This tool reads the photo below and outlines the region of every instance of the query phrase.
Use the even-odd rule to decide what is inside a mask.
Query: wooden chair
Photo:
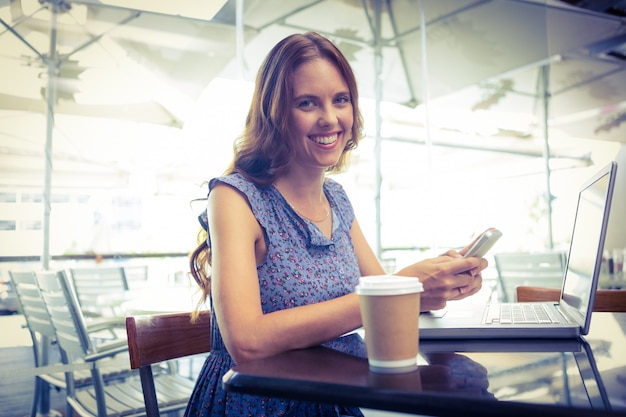
[[[626,290],[607,290],[601,289],[596,291],[594,310],[596,312],[626,312]],[[522,302],[528,302],[559,301],[561,289],[535,287],[533,286],[518,286],[516,290],[517,301]]]
[[[203,311],[195,322],[191,323],[191,313],[177,313],[146,316],[130,316],[126,318],[126,325],[131,368],[139,369],[147,417],[159,417],[159,410],[152,366],[157,363],[209,352],[211,347],[210,342],[211,327],[210,322],[210,311]]]

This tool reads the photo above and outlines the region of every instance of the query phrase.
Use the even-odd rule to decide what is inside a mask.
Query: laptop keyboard
[[[485,319],[486,324],[500,323],[498,324],[532,324],[555,323],[559,323],[558,318],[549,312],[548,305],[540,303],[536,304],[532,303],[503,303],[501,304],[491,305]]]

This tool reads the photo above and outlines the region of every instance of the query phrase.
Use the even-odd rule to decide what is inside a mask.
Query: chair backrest
[[[126,317],[126,325],[130,359],[132,370],[160,362],[208,352],[210,351],[211,318],[209,311],[201,311],[196,321],[191,322],[191,313],[181,313],[161,314],[149,316],[132,316]]]
[[[70,361],[76,358],[80,358],[92,352],[93,348],[77,297],[65,272],[39,271],[35,273],[39,287],[46,305],[47,312],[55,330],[57,341],[61,349],[70,356]]]
[[[160,362],[210,352],[211,318],[209,311],[203,311],[195,321],[191,322],[191,313],[182,313],[162,314],[150,316],[130,316],[126,318],[127,335],[131,368],[139,370],[147,417],[160,417],[152,365]]]
[[[18,302],[29,330],[33,339],[34,347],[38,342],[36,333],[49,338],[53,338],[55,334],[54,328],[49,318],[44,301],[37,283],[35,273],[31,271],[9,271],[10,280],[16,293]]]
[[[626,290],[608,290],[600,289],[596,291],[594,307],[594,312],[626,312]],[[530,286],[519,286],[516,288],[517,300],[521,302],[529,302],[558,301],[560,298],[560,289],[546,288]]]
[[[547,288],[561,288],[566,264],[566,254],[562,251],[550,251],[548,252],[532,252],[498,253],[494,255],[495,264],[498,275],[499,284],[502,291],[501,297],[503,302],[507,302],[513,300],[515,295],[515,288],[520,285],[525,286],[531,286],[535,283]]]
[[[76,268],[70,268],[71,282],[77,296],[80,306],[87,312],[102,313],[102,308],[108,309],[110,306],[102,306],[101,299],[109,295],[115,296],[122,295],[129,290],[129,287],[124,267],[106,267]],[[114,298],[109,305],[115,305]]]

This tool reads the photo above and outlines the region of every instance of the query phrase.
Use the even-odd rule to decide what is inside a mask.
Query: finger
[[[444,253],[440,255],[440,257],[445,256],[453,258],[462,258],[463,256],[462,254],[457,251],[453,249],[449,249]]]
[[[464,295],[468,293],[469,293],[469,289],[464,290],[465,287],[453,287],[443,292],[443,297],[447,300],[458,300],[466,297],[468,295]]]
[[[436,279],[431,279],[423,281],[424,291],[433,294],[441,295],[448,299],[458,295],[458,291],[457,288],[462,287],[471,287],[476,279],[469,274],[465,273],[464,274],[452,275],[445,275]]]
[[[451,300],[456,300],[466,298],[479,292],[482,287],[482,279],[479,275],[478,279],[474,279],[470,285],[462,286],[457,288],[459,294],[453,294]]]
[[[470,273],[470,271],[478,269],[478,271],[482,271],[483,262],[482,258],[475,258],[455,258],[449,261],[447,265],[448,272],[452,275],[458,275],[464,273]]]

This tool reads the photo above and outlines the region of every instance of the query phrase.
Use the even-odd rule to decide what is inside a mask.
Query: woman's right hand
[[[445,307],[448,301],[463,299],[477,293],[481,289],[482,283],[481,271],[487,267],[488,263],[484,258],[464,258],[455,251],[450,251],[445,254],[437,257],[424,260],[411,265],[399,271],[397,275],[417,277],[425,287],[421,299],[421,311],[427,311],[440,309]]]

